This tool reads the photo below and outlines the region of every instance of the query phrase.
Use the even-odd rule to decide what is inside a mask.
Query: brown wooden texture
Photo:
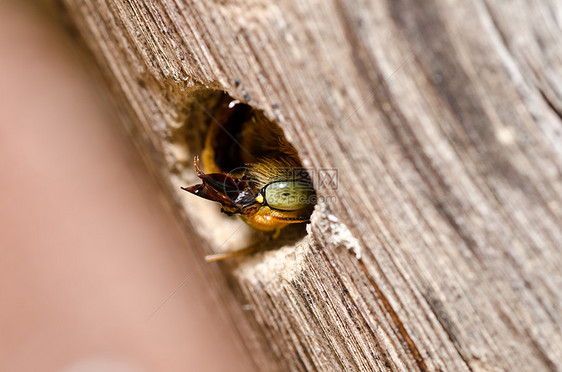
[[[300,154],[305,166],[315,170],[338,169],[337,187],[315,180],[321,200],[315,211],[307,237],[296,246],[273,250],[224,264],[204,266],[223,297],[255,361],[262,370],[358,370],[553,371],[562,369],[562,120],[562,4],[558,1],[340,1],[309,0],[289,1],[124,1],[64,0],[69,15],[101,67],[141,151],[186,220],[186,229],[201,241],[205,252],[216,249],[222,239],[208,239],[199,219],[207,219],[178,188],[195,180],[190,156],[201,150],[191,138],[199,136],[194,113],[216,89],[250,104],[277,121]]]

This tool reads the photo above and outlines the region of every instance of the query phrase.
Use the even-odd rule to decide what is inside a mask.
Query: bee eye
[[[310,182],[299,180],[289,180],[285,181],[278,181],[270,183],[264,187],[263,192],[262,190],[267,205],[272,208],[275,209],[287,211],[294,211],[303,209],[315,203],[315,192]]]

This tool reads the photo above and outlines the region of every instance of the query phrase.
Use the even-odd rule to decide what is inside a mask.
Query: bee
[[[197,155],[194,160],[194,167],[201,184],[181,188],[185,191],[220,204],[222,212],[230,216],[239,215],[243,221],[255,229],[273,233],[272,237],[276,238],[285,226],[308,222],[316,201],[316,195],[309,174],[304,170],[295,149],[284,137],[281,129],[275,124],[267,120],[260,112],[253,110],[250,106],[232,101],[228,106],[229,108],[213,122],[206,136],[202,157],[207,173],[202,170]],[[240,251],[215,254],[206,257],[206,261],[215,261],[252,252],[260,248],[256,245]]]

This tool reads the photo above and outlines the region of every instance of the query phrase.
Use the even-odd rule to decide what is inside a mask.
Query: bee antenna
[[[199,157],[195,155],[193,164],[198,176],[201,177],[205,175],[205,174],[201,169],[199,165]]]

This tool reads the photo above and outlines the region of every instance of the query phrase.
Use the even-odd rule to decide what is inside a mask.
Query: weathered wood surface
[[[306,166],[315,169],[338,169],[337,189],[317,182],[320,196],[336,196],[317,206],[308,236],[298,247],[271,251],[228,264],[206,266],[209,276],[216,279],[222,293],[259,368],[263,370],[507,370],[562,370],[562,46],[561,42],[562,4],[558,1],[360,1],[124,1],[64,0],[68,13],[103,70],[142,153],[187,219],[186,230],[201,242],[206,253],[214,249],[178,186],[194,180],[189,157],[200,148],[185,149],[190,131],[190,111],[209,88],[223,90],[275,118],[299,152]]]

